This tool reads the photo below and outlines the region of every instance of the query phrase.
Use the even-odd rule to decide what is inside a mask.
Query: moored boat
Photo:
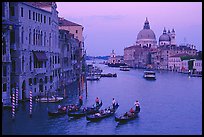
[[[99,80],[100,78],[100,77],[93,75],[89,76],[88,77],[87,75],[86,80],[91,81]]]
[[[63,97],[57,97],[51,96],[53,97],[48,97],[36,98],[37,103],[38,102],[47,103],[55,103],[60,101],[63,100]]]
[[[101,74],[101,77],[117,77],[117,74],[115,73],[111,74],[113,73],[109,73],[105,74]]]
[[[86,116],[86,120],[91,121],[97,121],[110,116],[114,115],[116,111],[119,106],[118,102],[114,108],[113,107],[109,107],[103,110],[101,110],[97,113],[89,115]]]

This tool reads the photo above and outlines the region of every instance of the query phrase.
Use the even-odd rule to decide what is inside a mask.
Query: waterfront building
[[[157,46],[156,36],[154,32],[152,32],[154,31],[150,29],[150,27],[148,19],[146,18],[143,29],[139,32],[137,36],[136,45],[140,45],[141,47],[156,48]]]
[[[15,31],[19,26],[18,22],[15,22],[10,19],[10,15],[13,15],[14,13],[13,9],[11,8],[10,7],[10,3],[8,2],[2,2],[2,101],[5,105],[6,104],[11,102],[10,97],[11,99],[11,89],[12,91],[10,84],[11,86],[11,73],[13,72],[13,68],[11,67],[12,63],[11,58],[11,49],[15,49],[16,48],[16,44],[13,38],[14,37],[14,33]]]
[[[19,100],[24,100],[29,98],[29,91],[32,90],[33,92],[33,96],[40,95],[38,94],[44,95],[49,92],[55,92],[58,86],[60,66],[59,59],[60,50],[58,44],[58,11],[56,10],[57,6],[55,2],[10,2],[9,7],[11,12],[10,16],[10,20],[15,22],[19,22],[20,26],[13,32],[11,41],[16,45],[11,48],[11,59],[12,63],[11,80],[11,87],[17,87],[19,91]]]
[[[60,17],[58,18],[59,22],[59,30],[65,30],[69,31],[70,34],[73,34],[74,37],[72,39],[74,38],[76,42],[75,43],[75,47],[74,45],[73,49],[75,53],[72,53],[76,55],[73,55],[73,57],[74,60],[72,61],[74,66],[74,69],[78,78],[80,78],[82,73],[84,73],[84,70],[81,69],[83,68],[85,64],[85,60],[84,56],[85,58],[84,42],[83,31],[84,27],[81,25],[70,21]]]
[[[64,30],[59,30],[59,43],[61,52],[60,57],[61,72],[60,73],[60,84],[61,88],[66,85],[72,82],[72,76],[73,70],[71,58],[72,54],[71,55],[72,51],[72,47],[70,39],[71,35],[69,32],[70,31]]]
[[[186,56],[183,54],[178,54],[176,55],[170,56],[168,62],[168,64],[169,70],[174,71],[179,71],[181,67],[181,56]]]
[[[193,73],[200,74],[202,75],[202,60],[195,60],[193,63],[193,69],[196,71]]]

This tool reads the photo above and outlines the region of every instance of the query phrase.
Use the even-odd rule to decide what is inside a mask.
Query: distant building
[[[157,44],[156,37],[154,33],[150,28],[149,22],[146,17],[146,20],[143,29],[138,33],[137,38],[136,44],[133,45],[129,47],[125,47],[124,50],[124,62],[133,67],[138,68],[145,68],[150,66],[154,69],[158,69],[167,70],[169,69],[168,63],[169,61],[169,57],[172,56],[179,54],[187,54],[193,56],[197,54],[197,51],[194,45],[190,44],[187,44],[177,45],[176,40],[176,34],[174,29],[166,31],[165,27],[162,34],[159,38],[158,45]]]
[[[124,63],[123,58],[123,56],[116,56],[116,53],[114,51],[113,49],[108,60],[109,65],[110,64],[113,64]]]

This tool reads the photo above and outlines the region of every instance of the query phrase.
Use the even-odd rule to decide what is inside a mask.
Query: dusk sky
[[[85,48],[87,51],[87,55],[96,56],[110,55],[111,51],[114,49],[117,55],[124,55],[124,48],[131,46],[136,42],[137,35],[143,28],[144,23],[146,16],[150,23],[150,27],[154,32],[156,36],[157,43],[160,36],[163,32],[164,27],[168,30],[174,28],[176,33],[176,40],[177,44],[187,43],[194,44],[198,50],[202,50],[202,2],[136,2],[72,2],[57,2],[57,8],[60,17],[63,17],[68,20],[74,22],[83,26],[84,30],[83,34],[85,38]]]

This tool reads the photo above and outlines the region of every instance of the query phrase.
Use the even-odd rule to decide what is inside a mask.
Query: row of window
[[[33,78],[29,78],[29,85],[33,85],[32,84],[36,85],[37,83],[37,78],[31,79]],[[53,81],[53,76],[51,74],[49,77],[49,82],[52,83]],[[45,76],[45,78],[44,83],[47,84],[48,82],[48,76]],[[40,84],[43,83],[43,79],[40,79],[39,82]]]
[[[45,25],[46,24],[47,16],[45,15],[40,14],[42,13],[38,13],[33,11],[33,13],[30,9],[28,12],[28,19],[33,19],[34,21],[41,22],[42,23],[43,21]],[[25,8],[21,7],[21,17],[24,17],[24,9]],[[47,18],[50,19],[48,21],[50,26],[51,24],[51,17]],[[13,8],[12,10],[14,10]],[[12,13],[11,15],[13,15]],[[15,13],[14,14],[15,16]]]
[[[195,63],[195,66],[197,66],[201,67],[203,65],[200,63]]]

